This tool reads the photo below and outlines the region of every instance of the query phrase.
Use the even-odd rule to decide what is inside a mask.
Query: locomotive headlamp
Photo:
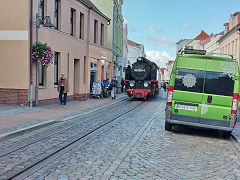
[[[134,81],[130,81],[129,83],[131,87],[133,87],[135,82]]]
[[[148,87],[150,83],[149,81],[144,81],[144,87]]]

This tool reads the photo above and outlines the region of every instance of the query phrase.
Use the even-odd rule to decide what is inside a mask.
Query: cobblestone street
[[[238,144],[232,140],[223,139],[220,132],[214,131],[199,130],[183,127],[174,127],[173,133],[164,131],[164,114],[165,102],[161,93],[158,97],[151,99],[144,104],[133,111],[123,116],[109,126],[106,127],[66,153],[60,156],[27,178],[30,179],[59,179],[64,180],[68,179],[72,180],[77,179],[240,179],[240,151]]]
[[[174,1],[102,0],[0,0],[0,7],[0,180],[240,180],[240,5],[239,0],[220,0],[203,1],[197,4],[192,1]]]

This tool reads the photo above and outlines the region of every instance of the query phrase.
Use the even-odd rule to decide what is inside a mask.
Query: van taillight
[[[168,91],[167,100],[167,104],[166,102],[167,106],[171,106],[172,105],[173,93],[173,86],[169,86]]]
[[[232,107],[231,114],[237,114],[237,107],[238,99],[238,95],[239,94],[235,93],[233,95]]]

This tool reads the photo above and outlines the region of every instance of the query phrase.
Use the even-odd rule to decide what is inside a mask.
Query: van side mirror
[[[234,76],[233,75],[232,80],[239,80],[239,76]]]
[[[178,74],[178,70],[174,69],[173,68],[172,73],[177,74]]]

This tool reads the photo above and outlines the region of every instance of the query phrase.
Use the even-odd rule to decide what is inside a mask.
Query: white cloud
[[[193,25],[188,23],[183,23],[185,24],[181,24],[181,28],[184,29],[189,29],[193,27]]]
[[[162,51],[150,50],[145,49],[146,58],[154,62],[159,66],[162,67],[166,67],[166,63],[170,60],[175,60],[175,57],[170,56],[166,51]]]
[[[162,47],[171,47],[175,45],[175,44],[172,40],[165,38],[161,36],[150,36],[152,37],[148,37],[148,39],[154,42],[159,46]]]
[[[129,26],[128,31],[131,32],[137,32],[137,29],[133,28],[135,27]]]
[[[148,26],[148,30],[151,32],[155,33],[159,33],[163,31],[158,27],[152,26]]]

